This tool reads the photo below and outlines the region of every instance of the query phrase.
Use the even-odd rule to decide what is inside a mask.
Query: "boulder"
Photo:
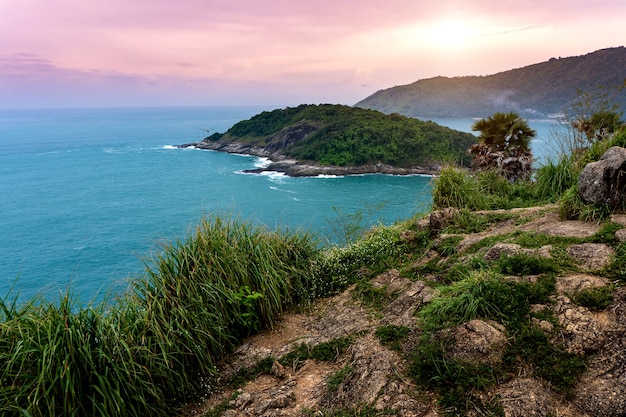
[[[624,194],[624,188],[626,184],[626,148],[618,147],[612,147],[604,153],[598,161],[587,164],[580,175],[578,181],[578,191],[581,198],[585,203],[590,204],[595,203],[608,204],[614,206],[620,202]]]

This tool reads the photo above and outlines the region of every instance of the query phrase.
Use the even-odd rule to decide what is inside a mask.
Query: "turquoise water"
[[[37,293],[49,297],[69,288],[83,301],[100,297],[107,291],[119,291],[125,280],[142,274],[144,260],[162,244],[185,236],[202,216],[227,212],[268,225],[312,230],[331,240],[335,239],[331,226],[338,218],[337,211],[346,214],[363,212],[371,224],[380,221],[389,223],[426,210],[430,202],[430,178],[419,176],[401,177],[377,175],[324,178],[290,178],[274,174],[261,175],[241,174],[242,170],[264,163],[259,158],[190,149],[177,149],[173,145],[197,141],[207,135],[206,130],[223,132],[236,122],[268,109],[257,107],[232,107],[228,108],[192,108],[21,110],[0,110],[0,297],[12,287],[25,299]]]

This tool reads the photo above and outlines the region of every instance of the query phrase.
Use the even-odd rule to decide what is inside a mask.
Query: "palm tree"
[[[527,122],[514,112],[504,113],[497,112],[485,119],[477,120],[472,126],[472,130],[480,133],[478,138],[479,143],[471,146],[467,152],[475,156],[472,162],[472,169],[479,171],[490,169],[497,169],[510,181],[529,178],[532,170],[532,153],[530,147],[530,141],[537,133],[530,127]]]

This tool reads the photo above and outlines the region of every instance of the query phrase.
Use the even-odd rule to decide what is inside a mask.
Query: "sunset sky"
[[[256,104],[284,106],[305,103],[332,103],[353,104],[380,89],[436,76],[487,75],[544,61],[552,57],[582,55],[599,49],[626,45],[626,2],[622,0],[460,0],[456,1],[392,0],[315,0],[0,0],[0,108],[41,107]]]

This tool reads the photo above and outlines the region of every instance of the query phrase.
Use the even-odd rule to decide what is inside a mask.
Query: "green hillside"
[[[552,58],[544,62],[487,76],[441,77],[420,80],[411,84],[381,90],[359,102],[356,106],[391,113],[395,112],[413,117],[485,117],[498,111],[502,112],[513,111],[525,117],[544,117],[551,114],[562,112],[577,95],[577,90],[592,92],[600,88],[610,88],[623,84],[626,79],[626,48],[618,47],[601,50],[584,55],[565,58]],[[614,99],[622,110],[626,109],[626,94],[622,94]]]
[[[450,129],[429,121],[422,121],[397,114],[386,115],[377,111],[340,105],[304,105],[264,112],[234,125],[225,134],[215,133],[203,142],[236,143],[259,148],[274,156],[280,155],[306,162],[313,162],[324,165],[353,166],[382,163],[399,167],[408,167],[446,161],[462,161],[467,158],[466,151],[476,140],[473,135]]]

